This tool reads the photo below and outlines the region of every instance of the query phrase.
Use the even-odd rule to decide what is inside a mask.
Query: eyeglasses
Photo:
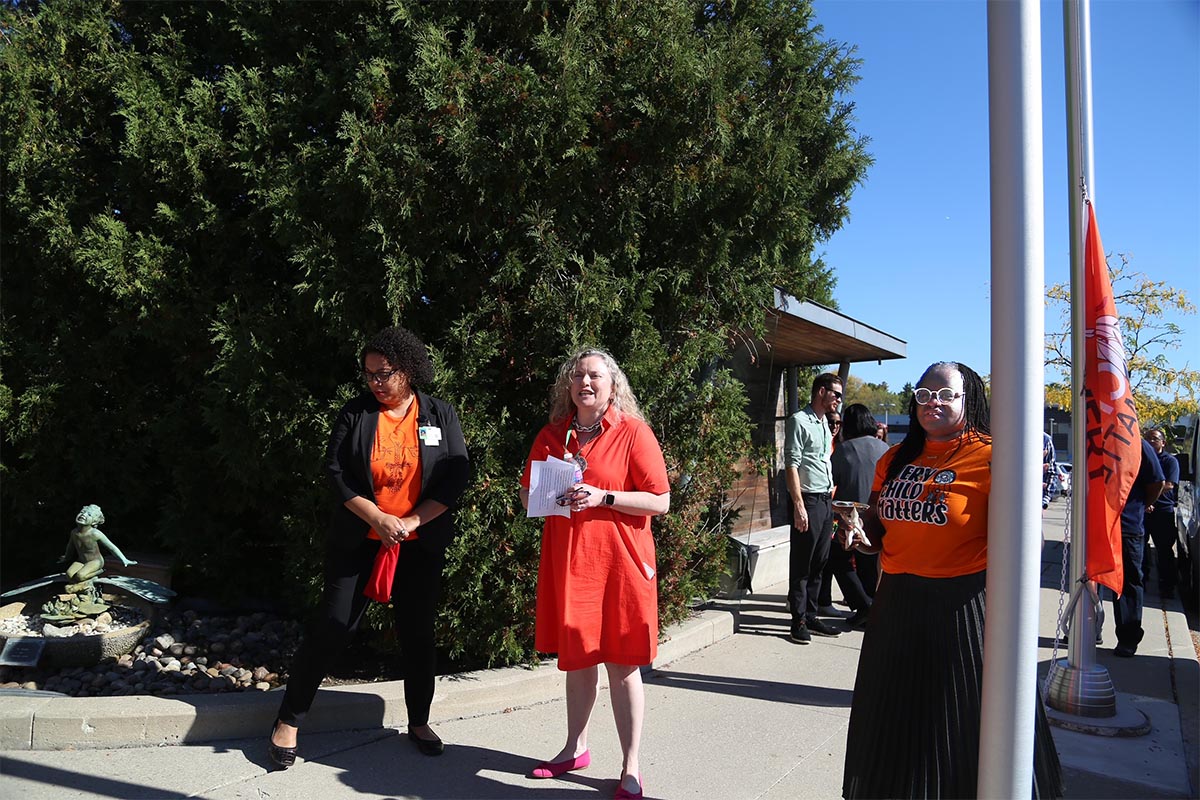
[[[843,392],[830,389],[825,389],[824,391],[829,394],[834,395],[840,401],[843,397]]]
[[[950,388],[943,388],[935,391],[925,388],[917,388],[913,394],[915,401],[919,405],[926,405],[936,398],[940,403],[951,403],[956,399],[963,396],[963,393],[957,392]]]
[[[388,383],[393,377],[401,372],[401,370],[395,369],[376,372],[372,372],[365,370],[361,370],[361,375],[368,384],[375,384],[382,385]]]

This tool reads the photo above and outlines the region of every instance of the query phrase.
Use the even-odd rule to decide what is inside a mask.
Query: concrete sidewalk
[[[434,726],[449,745],[442,759],[423,758],[395,729],[404,725],[400,688],[392,683],[322,691],[301,740],[302,761],[286,772],[269,772],[264,745],[277,701],[273,693],[195,699],[119,698],[0,698],[4,731],[26,719],[28,745],[101,749],[29,750],[7,744],[0,756],[0,794],[7,798],[331,798],[356,794],[385,798],[554,798],[612,796],[621,759],[606,692],[600,694],[591,729],[592,767],[557,780],[535,781],[523,777],[535,763],[560,749],[565,725],[561,675],[551,666],[534,670],[501,670],[440,679],[434,706]],[[723,601],[672,632],[654,669],[645,672],[647,713],[643,742],[643,770],[648,798],[840,798],[846,727],[862,633],[850,632],[803,647],[790,643],[781,585],[737,601]],[[1147,600],[1146,637],[1135,659],[1113,657],[1111,621],[1097,659],[1110,670],[1121,703],[1129,703],[1150,717],[1151,733],[1137,738],[1100,737],[1054,728],[1055,741],[1064,762],[1068,798],[1194,798],[1199,670],[1184,616],[1176,601],[1164,609],[1153,596]],[[1048,668],[1058,601],[1056,547],[1066,503],[1057,502],[1046,517],[1047,557],[1042,591],[1039,663]],[[158,746],[149,744],[201,739],[210,743]],[[88,705],[103,700],[115,704],[99,712]],[[19,704],[41,704],[21,717]]]

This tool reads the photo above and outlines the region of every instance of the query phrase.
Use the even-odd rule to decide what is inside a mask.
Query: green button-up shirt
[[[788,417],[785,424],[784,467],[797,467],[802,492],[827,493],[833,490],[831,460],[832,450],[832,434],[825,420],[817,416],[811,405]]]

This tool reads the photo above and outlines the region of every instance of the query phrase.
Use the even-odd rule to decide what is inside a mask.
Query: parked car
[[[1065,497],[1071,495],[1072,475],[1072,464],[1059,462],[1057,465],[1062,492]]]

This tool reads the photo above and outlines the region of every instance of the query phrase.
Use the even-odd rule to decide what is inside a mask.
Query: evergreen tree
[[[663,622],[676,620],[715,585],[725,554],[723,497],[736,457],[750,449],[742,386],[717,364],[734,336],[759,330],[776,285],[798,297],[828,301],[832,277],[812,251],[845,219],[847,199],[869,162],[845,101],[857,64],[842,45],[824,41],[807,2],[551,2],[137,3],[54,0],[6,5],[0,13],[0,119],[4,165],[2,356],[4,581],[55,554],[78,506],[97,501],[122,546],[163,549],[178,559],[181,585],[240,596],[312,598],[330,503],[319,469],[332,413],[356,391],[357,349],[369,333],[392,322],[408,326],[431,345],[439,373],[432,391],[457,405],[473,460],[473,484],[457,513],[461,534],[449,557],[443,642],[468,660],[507,663],[529,657],[540,526],[521,512],[516,483],[534,434],[545,420],[553,369],[578,344],[603,345],[623,364],[664,447],[672,480],[672,512],[656,522]]]

